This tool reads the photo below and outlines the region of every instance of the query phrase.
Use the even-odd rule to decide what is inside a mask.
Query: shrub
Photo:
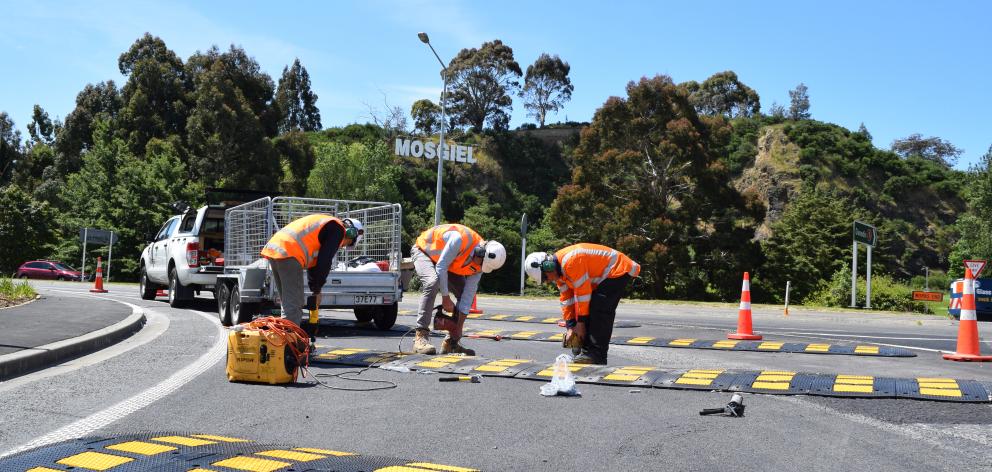
[[[889,275],[879,274],[872,276],[872,308],[879,310],[925,312],[925,303],[912,300],[912,288],[892,279]],[[804,299],[803,303],[840,307],[848,307],[850,303],[851,292],[850,288],[851,278],[850,266],[845,264],[841,269],[835,272],[829,281],[821,285],[820,289]],[[865,281],[864,277],[858,277],[857,290],[857,299],[859,304],[863,304],[865,297]]]

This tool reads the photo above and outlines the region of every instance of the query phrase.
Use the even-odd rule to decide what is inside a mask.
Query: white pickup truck
[[[146,300],[154,299],[159,288],[167,288],[170,306],[183,307],[202,290],[214,291],[217,275],[223,273],[224,227],[224,216],[225,206],[207,206],[197,209],[191,208],[182,214],[171,217],[166,221],[157,234],[152,237],[141,255],[139,291],[142,298]]]

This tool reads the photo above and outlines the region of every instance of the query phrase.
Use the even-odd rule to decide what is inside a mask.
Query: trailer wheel
[[[219,282],[216,286],[215,296],[218,306],[218,318],[223,326],[232,326],[232,321],[230,307],[230,297],[231,293],[230,284],[223,282]]]
[[[391,305],[378,307],[375,311],[373,316],[373,320],[377,328],[381,330],[389,330],[395,323],[398,313],[398,304],[395,303]]]
[[[358,322],[366,323],[373,320],[376,309],[375,307],[355,307],[354,310],[355,317]]]
[[[230,300],[229,305],[230,317],[232,324],[237,324],[250,322],[259,311],[259,303],[242,302],[240,298],[240,290],[238,286],[233,286],[230,291]]]

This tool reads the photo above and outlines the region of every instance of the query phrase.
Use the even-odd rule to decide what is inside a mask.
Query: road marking
[[[193,310],[185,310],[203,317],[216,326],[217,334],[214,345],[205,353],[192,363],[176,372],[161,382],[141,392],[110,407],[44,435],[32,441],[2,453],[0,458],[37,447],[84,436],[119,420],[157,401],[188,383],[224,358],[226,354],[226,331],[219,323],[215,316]]]

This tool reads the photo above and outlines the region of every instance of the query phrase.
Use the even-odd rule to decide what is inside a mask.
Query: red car
[[[16,278],[27,278],[77,281],[81,280],[81,273],[66,265],[55,261],[42,261],[32,261],[26,262],[19,267],[16,274]]]

